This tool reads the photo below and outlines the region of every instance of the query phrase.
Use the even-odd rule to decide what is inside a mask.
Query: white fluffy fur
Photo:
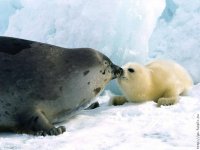
[[[158,103],[158,106],[163,105],[171,105],[177,102],[179,95],[184,94],[190,89],[193,84],[193,82],[190,76],[184,68],[175,62],[162,60],[156,60],[144,66],[136,63],[129,63],[123,66],[124,74],[119,78],[118,79],[118,83],[125,96],[125,97],[128,101],[135,102],[143,102],[152,100]],[[117,99],[117,96],[114,100],[117,104],[119,100],[119,96]],[[134,71],[134,72],[127,71],[131,69],[135,70]]]

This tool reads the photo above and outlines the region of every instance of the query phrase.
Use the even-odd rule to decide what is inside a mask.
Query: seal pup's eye
[[[135,72],[134,69],[130,68],[128,68],[128,71],[131,73]]]

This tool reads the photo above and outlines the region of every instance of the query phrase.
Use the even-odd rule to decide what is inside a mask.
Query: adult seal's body
[[[65,128],[61,126],[57,128],[52,124],[62,121],[79,109],[85,107],[96,95],[100,93],[108,82],[121,74],[122,70],[121,68],[113,64],[106,56],[99,52],[88,48],[72,49],[68,49],[41,43],[9,37],[0,37],[0,130],[15,130],[13,131],[41,135],[57,135],[64,132]]]

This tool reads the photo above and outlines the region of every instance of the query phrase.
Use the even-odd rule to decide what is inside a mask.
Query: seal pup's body
[[[140,103],[148,101],[152,101],[156,102],[158,107],[162,105],[166,106],[176,104],[178,101],[181,95],[187,95],[188,91],[193,87],[193,81],[189,73],[182,66],[175,62],[171,60],[155,60],[146,65],[142,65],[137,63],[128,63],[123,66],[124,71],[122,76],[117,79],[119,86],[125,96],[118,96],[111,99],[111,103],[113,102],[114,105],[122,104],[127,101],[136,103]]]

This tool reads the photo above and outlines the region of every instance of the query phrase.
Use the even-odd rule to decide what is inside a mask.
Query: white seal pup
[[[124,72],[122,76],[117,79],[119,86],[125,96],[118,96],[111,100],[112,105],[118,105],[122,104],[127,101],[138,103],[152,100],[156,102],[158,106],[163,105],[173,105],[178,101],[179,95],[183,95],[187,93],[188,90],[192,87],[193,83],[192,79],[187,71],[181,66],[175,62],[167,60],[156,60],[144,66],[140,64],[134,63],[127,63],[123,68]]]

